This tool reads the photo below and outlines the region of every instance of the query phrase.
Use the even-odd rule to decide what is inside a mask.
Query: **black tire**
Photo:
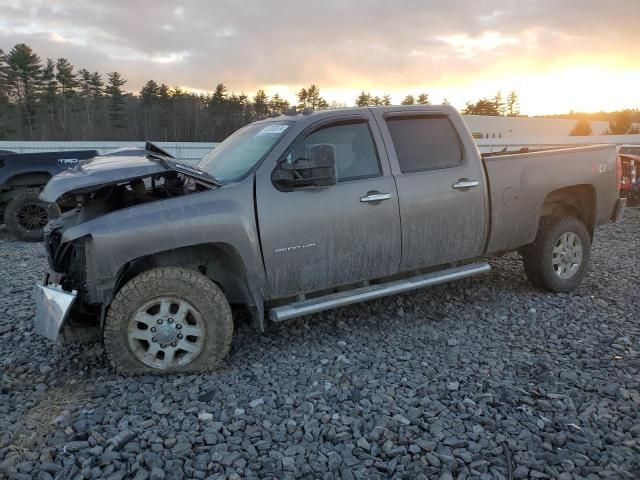
[[[60,210],[57,204],[45,202],[39,199],[39,194],[35,192],[26,192],[22,193],[18,193],[7,205],[4,212],[4,218],[7,229],[12,236],[23,241],[41,241],[43,238],[44,227],[48,221],[58,217],[60,214]]]
[[[116,295],[109,308],[105,323],[103,335],[105,349],[114,370],[121,374],[130,375],[146,373],[205,372],[215,369],[227,355],[230,348],[233,332],[233,325],[231,309],[225,296],[219,287],[209,279],[198,272],[181,268],[157,268],[143,273],[129,281]],[[178,299],[187,302],[203,320],[204,332],[201,350],[189,363],[166,367],[156,367],[145,364],[133,351],[139,348],[135,345],[136,340],[130,340],[129,329],[133,318],[144,306],[162,298]],[[149,342],[142,341],[144,349]],[[174,325],[178,328],[178,319]],[[132,348],[130,341],[135,344]]]
[[[541,219],[537,234],[533,243],[521,249],[525,272],[530,282],[535,286],[553,292],[564,293],[574,290],[581,282],[587,271],[590,259],[591,247],[591,239],[586,227],[580,219],[573,217],[548,216]],[[580,262],[569,278],[561,278],[561,275],[554,266],[554,250],[563,234],[573,234],[580,240],[582,253]]]

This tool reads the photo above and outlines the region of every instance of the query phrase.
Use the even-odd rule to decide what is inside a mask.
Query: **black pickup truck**
[[[80,162],[97,156],[98,152],[94,150],[83,150],[79,151],[50,152],[19,154],[8,152],[0,151],[0,222],[4,223],[11,234],[18,239],[28,241],[40,241],[43,237],[43,228],[51,218],[57,217],[60,213],[60,208],[57,204],[45,202],[39,199],[39,194],[51,177],[61,172],[77,166]]]

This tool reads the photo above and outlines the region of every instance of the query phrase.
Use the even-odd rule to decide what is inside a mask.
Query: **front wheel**
[[[109,308],[103,333],[106,352],[114,369],[123,374],[189,372],[201,372],[211,370],[218,366],[229,350],[233,332],[232,316],[230,306],[220,288],[208,278],[198,272],[180,268],[157,268],[143,273],[129,281],[116,295]]]
[[[521,249],[525,272],[530,282],[540,288],[559,293],[571,291],[579,285],[586,273],[590,258],[591,248],[591,238],[583,222],[576,217],[568,217],[548,216],[541,219],[537,234],[533,243]]]
[[[60,216],[60,210],[57,204],[53,203],[48,203],[40,200],[38,192],[25,192],[23,193],[18,193],[7,205],[4,213],[5,223],[10,234],[19,240],[28,241],[39,241],[43,239],[43,234],[44,228],[49,221]]]

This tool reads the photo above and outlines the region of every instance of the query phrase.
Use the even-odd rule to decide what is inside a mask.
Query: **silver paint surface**
[[[63,291],[58,285],[35,285],[32,298],[36,306],[36,312],[34,322],[35,332],[55,342],[58,341],[63,326],[67,318],[76,299],[77,295],[75,291],[71,293]]]
[[[597,145],[576,148],[517,154],[500,157],[492,157],[484,160],[491,190],[491,210],[490,215],[492,223],[487,253],[511,250],[532,242],[535,237],[545,197],[552,191],[569,186],[582,185],[592,186],[595,191],[596,201],[595,226],[608,222],[612,217],[618,198],[616,187],[616,145]]]
[[[109,289],[129,262],[144,256],[188,246],[218,244],[231,248],[243,261],[249,289],[257,306],[271,300],[407,272],[419,268],[466,261],[486,253],[513,250],[534,240],[544,198],[551,190],[574,185],[592,185],[597,194],[596,225],[610,221],[617,203],[614,146],[600,146],[497,157],[483,161],[472,137],[458,112],[450,106],[412,106],[328,110],[286,118],[292,125],[274,150],[244,180],[206,191],[148,203],[114,211],[66,229],[61,239],[65,242],[87,236],[89,243],[88,270],[91,274],[89,289],[104,291],[103,301],[109,301]],[[283,192],[274,187],[270,173],[293,141],[317,122],[350,116],[359,115],[368,118],[381,163],[382,176],[344,182],[331,186]],[[406,174],[401,173],[383,115],[398,111],[446,114],[458,132],[465,154],[465,164],[456,168]],[[53,177],[42,194],[44,199],[55,200],[65,193],[165,172],[165,167],[140,155],[96,158],[78,169]],[[480,181],[478,187],[457,190],[451,186],[463,178]],[[375,192],[392,195],[381,202],[360,202],[361,198]]]

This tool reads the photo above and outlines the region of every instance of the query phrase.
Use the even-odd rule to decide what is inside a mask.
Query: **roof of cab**
[[[398,112],[406,111],[409,112],[415,111],[436,112],[448,114],[457,113],[454,107],[447,105],[401,105],[379,106],[355,107],[347,107],[331,109],[324,109],[316,110],[308,108],[302,110],[292,109],[286,113],[255,122],[253,123],[262,123],[278,121],[289,121],[296,122],[312,120],[313,121],[325,117],[348,115],[357,115],[367,111]]]

